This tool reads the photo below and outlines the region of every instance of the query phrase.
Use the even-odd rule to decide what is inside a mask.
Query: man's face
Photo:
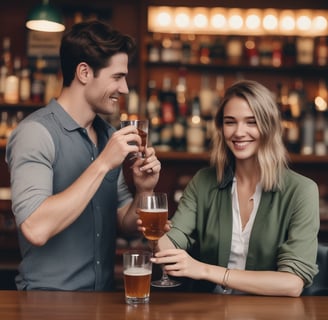
[[[128,94],[129,90],[127,85],[126,78],[128,71],[128,56],[124,53],[118,53],[110,58],[108,66],[102,69],[100,69],[96,77],[91,72],[91,79],[87,83],[85,89],[85,98],[95,113],[109,114],[113,114],[118,107],[118,103],[119,97],[123,94]]]

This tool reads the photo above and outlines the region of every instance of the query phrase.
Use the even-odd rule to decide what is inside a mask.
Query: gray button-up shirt
[[[117,209],[132,200],[119,167],[108,172],[98,190],[78,219],[67,228],[49,240],[44,246],[38,247],[31,245],[19,230],[19,243],[22,256],[22,260],[16,280],[17,288],[23,290],[37,289],[60,290],[109,290],[113,289],[117,215]],[[6,158],[11,172],[12,205],[17,225],[21,224],[48,197],[64,190],[73,183],[98,155],[106,144],[115,129],[98,116],[94,119],[94,126],[98,136],[98,146],[95,146],[89,138],[85,129],[80,127],[54,99],[47,106],[36,111],[22,121],[12,134],[7,145]]]

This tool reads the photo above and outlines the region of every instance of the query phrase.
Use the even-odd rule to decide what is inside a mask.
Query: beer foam
[[[165,213],[169,210],[161,208],[149,209],[142,209],[144,208],[140,209],[139,210],[146,213]]]
[[[133,276],[143,276],[151,274],[151,270],[144,268],[140,267],[131,267],[126,270],[124,270],[124,275]]]

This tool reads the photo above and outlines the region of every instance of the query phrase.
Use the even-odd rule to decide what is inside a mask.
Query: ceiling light
[[[33,30],[47,32],[61,32],[65,30],[65,27],[63,22],[63,18],[59,11],[55,8],[49,4],[49,0],[43,0],[42,4],[38,5],[32,9],[28,16],[26,23],[26,28]]]

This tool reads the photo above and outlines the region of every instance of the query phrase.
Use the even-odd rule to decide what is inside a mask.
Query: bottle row
[[[328,63],[328,46],[326,37],[322,37],[278,36],[220,36],[200,35],[168,34],[154,33],[149,38],[147,42],[148,62],[180,62],[188,64],[225,64],[236,65],[265,66],[279,67],[286,66],[307,65],[326,66]]]
[[[53,73],[44,73],[45,60],[41,58],[36,59],[35,66],[31,66],[27,61],[23,60],[18,56],[13,57],[11,50],[11,42],[9,37],[3,38],[0,65],[0,102],[4,103],[13,104],[29,102],[37,104],[49,101],[52,96],[57,96],[60,89],[61,83],[60,75]]]
[[[11,133],[16,127],[21,120],[27,115],[22,111],[18,111],[14,113],[5,111],[1,111],[0,118],[0,142],[2,141],[6,142],[6,141],[9,137]]]
[[[214,124],[213,117],[222,96],[224,83],[224,79],[221,75],[217,79],[217,84],[215,92],[207,87],[208,76],[203,76],[203,84],[199,92],[190,99],[187,99],[184,75],[180,75],[179,81],[176,90],[172,89],[170,78],[163,78],[163,87],[160,91],[155,85],[154,81],[149,82],[149,94],[147,104],[147,116],[150,120],[149,143],[155,147],[164,151],[172,150],[194,152],[203,152],[209,148]],[[284,141],[289,152],[305,155],[311,155],[324,156],[328,154],[328,117],[327,102],[323,99],[327,93],[317,96],[314,103],[306,100],[306,92],[298,79],[293,88],[278,85],[277,103],[281,111]],[[21,111],[2,111],[0,119],[0,139],[5,143],[8,138],[17,125],[28,113]],[[132,90],[126,106],[122,107],[116,121],[117,127],[120,119],[137,117],[138,98],[136,91]],[[115,124],[114,119],[110,119],[111,123]]]
[[[201,74],[201,84],[199,90],[190,90],[187,86],[186,69],[181,68],[179,72],[178,81],[174,87],[171,77],[164,74],[161,87],[153,80],[149,80],[146,108],[146,115],[150,120],[149,142],[154,146],[163,150],[175,150],[193,152],[202,152],[207,150],[210,146],[214,123],[213,118],[219,104],[223,96],[225,88],[225,79],[223,75],[216,76],[215,83],[215,88],[211,88],[212,79],[208,73]],[[320,79],[318,85],[316,98],[309,98],[301,78],[296,78],[292,85],[277,83],[277,91],[273,92],[280,110],[284,133],[283,137],[287,147],[288,151],[305,155],[328,155],[328,111],[327,107],[328,97],[326,82]],[[120,117],[132,117],[137,115],[139,106],[138,95],[135,90],[131,90],[126,104],[121,109]]]

